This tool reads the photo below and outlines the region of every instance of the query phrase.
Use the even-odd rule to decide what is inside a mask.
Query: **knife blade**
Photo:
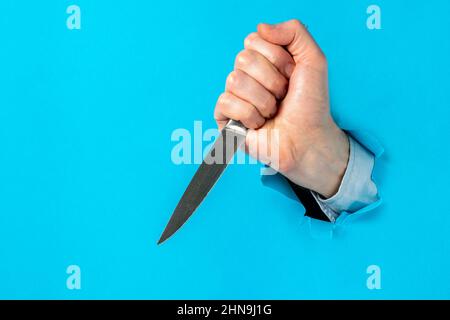
[[[240,121],[230,120],[222,130],[220,134],[206,156],[186,189],[172,215],[161,236],[158,242],[160,244],[172,236],[176,231],[180,229],[183,225],[190,217],[201,203],[220,177],[233,157],[239,147],[245,143],[247,129]]]

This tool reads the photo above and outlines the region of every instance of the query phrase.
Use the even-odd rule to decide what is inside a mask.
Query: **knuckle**
[[[252,45],[254,41],[258,36],[259,35],[255,32],[251,33],[244,39],[244,47],[246,48]]]
[[[214,118],[217,120],[220,116],[223,110],[225,105],[226,105],[226,97],[225,93],[222,93],[218,98],[214,112]]]
[[[248,77],[245,72],[242,71],[238,69],[236,70],[234,70],[234,85],[237,87],[241,86],[245,83],[246,79],[246,77]]]
[[[216,121],[220,120],[220,112],[217,106],[216,109],[214,111],[214,118]]]
[[[224,106],[228,103],[229,99],[228,98],[228,94],[224,92],[224,93],[221,94],[218,99],[218,103],[216,103],[220,106]]]
[[[226,80],[226,87],[227,89],[232,88],[237,85],[238,85],[239,78],[238,76],[238,72],[234,71],[232,71],[228,76]]]
[[[300,20],[296,19],[292,19],[290,22],[295,28],[296,29],[302,29],[304,26],[302,22]]]
[[[252,64],[254,60],[254,55],[252,51],[247,49],[242,51],[236,56],[235,67],[237,68],[244,68]]]

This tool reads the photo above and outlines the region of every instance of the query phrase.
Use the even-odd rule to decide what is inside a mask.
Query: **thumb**
[[[294,19],[281,23],[272,25],[268,24],[258,24],[258,34],[267,41],[277,45],[284,46],[293,57],[296,63],[300,62],[313,65],[319,62],[323,57],[323,53],[306,28],[299,20]]]

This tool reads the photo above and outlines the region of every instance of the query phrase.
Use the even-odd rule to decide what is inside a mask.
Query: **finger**
[[[259,53],[253,50],[246,49],[242,51],[237,55],[235,63],[235,69],[243,71],[261,84],[278,99],[284,98],[287,90],[288,81],[277,69],[272,63]]]
[[[219,127],[221,129],[225,126],[229,119],[237,120],[242,122],[246,127],[252,129],[256,129],[264,125],[265,121],[264,117],[259,113],[255,107],[246,101],[239,98],[228,92],[224,92],[219,98],[215,109],[214,116]]]
[[[269,42],[263,39],[257,32],[249,34],[244,41],[244,47],[247,49],[253,50],[258,52],[271,62],[286,78],[289,78],[291,75],[295,66],[295,63],[291,55],[282,47]]]
[[[274,116],[276,112],[276,100],[274,96],[257,81],[241,70],[233,70],[228,77],[226,83],[226,91],[227,91],[255,106],[261,115],[266,118],[270,118]]]
[[[305,63],[314,63],[317,59],[321,59],[323,57],[323,53],[303,24],[297,20],[291,20],[276,25],[262,24],[258,25],[258,34],[264,39],[274,44],[285,46],[290,54],[292,55],[296,63],[302,62]]]

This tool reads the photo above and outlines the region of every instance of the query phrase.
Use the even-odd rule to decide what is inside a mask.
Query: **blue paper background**
[[[450,213],[448,206],[450,111],[450,26],[448,1],[293,1],[136,1],[74,1],[82,10],[82,30],[67,30],[66,23],[68,1],[0,1],[0,298],[363,298],[450,298]],[[377,164],[376,176],[384,201],[376,210],[336,233],[333,241],[314,239],[300,222],[303,210],[300,204],[261,184],[258,166],[231,166],[186,226],[170,241],[159,247],[155,245],[176,203],[196,169],[196,165],[175,166],[171,161],[171,132],[177,128],[193,129],[193,120],[202,120],[205,129],[214,127],[213,108],[244,38],[260,22],[277,22],[297,17],[306,23],[329,59],[332,110],[342,127],[365,130],[378,138],[387,151]],[[366,29],[366,7],[374,2],[382,8],[382,31]],[[82,269],[82,290],[66,289],[66,268],[73,263]],[[382,290],[368,290],[366,268],[373,263],[382,269]]]

